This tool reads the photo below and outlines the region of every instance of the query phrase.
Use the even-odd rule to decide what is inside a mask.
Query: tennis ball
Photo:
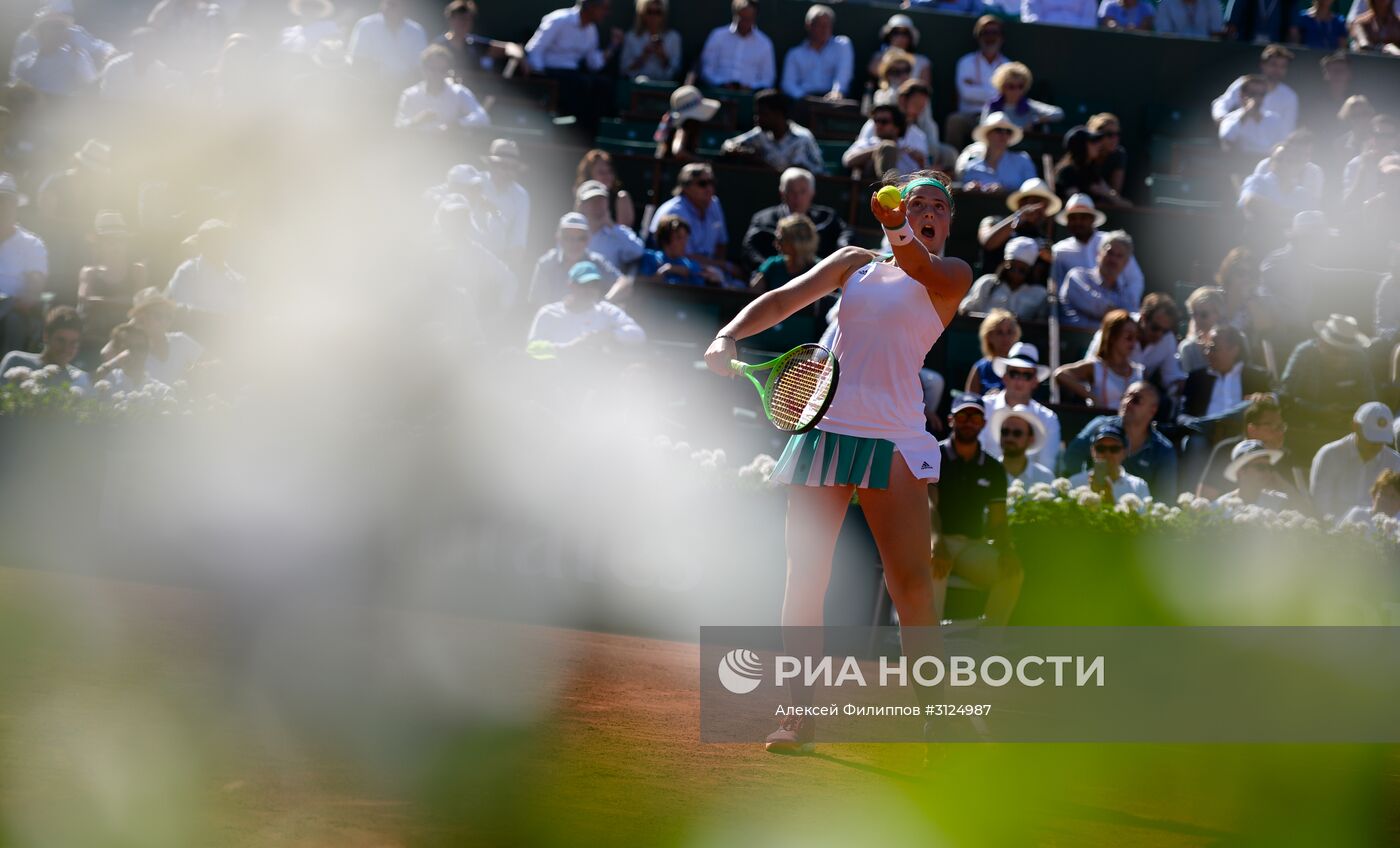
[[[892,210],[897,209],[902,201],[902,197],[899,189],[893,186],[885,186],[878,191],[876,195],[877,201],[886,208]]]

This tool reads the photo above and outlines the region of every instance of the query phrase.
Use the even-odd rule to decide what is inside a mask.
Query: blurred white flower
[[[71,385],[69,388],[69,393],[74,396],[80,398],[87,396],[87,390],[77,385]]]
[[[23,382],[29,379],[33,373],[32,369],[24,366],[15,366],[5,372],[2,378],[8,382]]]
[[[1184,508],[1190,506],[1195,497],[1192,493],[1186,492],[1180,494],[1177,500],[1177,506]]]
[[[1085,489],[1081,490],[1076,490],[1075,499],[1081,507],[1090,507],[1100,505],[1102,501],[1101,497],[1096,493],[1091,490]]]
[[[1143,502],[1140,497],[1132,493],[1125,493],[1119,500],[1118,505],[1126,508],[1122,511],[1129,511],[1138,512],[1142,510],[1143,506]]]
[[[1039,482],[1032,485],[1029,490],[1030,495],[1033,497],[1043,494],[1052,494],[1053,490],[1049,483]]]
[[[727,458],[725,453],[722,449],[714,449],[711,453],[711,458],[717,466],[722,466],[726,464]]]
[[[1038,502],[1048,502],[1056,499],[1054,493],[1047,490],[1045,491],[1037,492],[1031,496],[1031,500]]]
[[[1052,488],[1060,495],[1065,495],[1069,493],[1071,489],[1071,483],[1066,477],[1057,477],[1051,484]]]

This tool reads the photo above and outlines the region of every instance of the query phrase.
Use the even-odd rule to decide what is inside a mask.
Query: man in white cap
[[[544,254],[536,264],[529,290],[528,301],[532,306],[541,306],[561,300],[568,290],[570,269],[580,262],[591,262],[604,279],[603,291],[608,292],[621,275],[619,271],[603,256],[588,248],[591,230],[587,219],[581,213],[571,212],[561,217],[557,231],[557,245]]]
[[[854,49],[848,36],[834,35],[835,11],[829,6],[817,4],[808,8],[805,18],[807,37],[802,43],[790,49],[785,56],[781,86],[782,92],[795,101],[808,96],[815,96],[837,101],[844,99],[849,91],[854,70]]]
[[[772,42],[756,25],[758,10],[758,0],[731,0],[732,24],[714,29],[706,39],[699,61],[700,80],[709,85],[749,90],[771,88],[776,81],[776,59]]]
[[[347,57],[352,66],[387,82],[401,84],[408,82],[418,66],[421,54],[428,44],[426,32],[421,25],[406,16],[407,0],[380,0],[380,11],[361,18],[353,28],[347,48]]]
[[[1341,517],[1354,507],[1371,505],[1370,489],[1383,470],[1400,471],[1400,455],[1391,446],[1394,439],[1394,418],[1389,408],[1381,403],[1373,401],[1360,405],[1352,418],[1352,433],[1322,447],[1314,458],[1310,476],[1311,495],[1319,516]]]
[[[83,92],[96,81],[97,70],[93,57],[73,43],[71,15],[46,6],[38,14],[32,29],[36,45],[31,51],[14,59],[11,70],[11,81],[28,83],[42,94],[61,97],[69,97]]]
[[[7,349],[29,348],[39,332],[42,317],[39,312],[40,297],[46,285],[49,269],[47,248],[41,238],[18,225],[20,196],[14,176],[0,172],[0,345]]]
[[[1061,426],[1057,414],[1033,398],[1033,391],[1050,376],[1049,366],[1042,364],[1038,350],[1032,343],[1016,342],[1006,356],[993,359],[993,371],[1004,381],[1004,388],[987,393],[984,399],[988,413],[994,417],[1005,408],[1018,407],[1035,416],[1038,422],[1037,437],[1032,451],[1037,461],[1051,469],[1055,469],[1061,449]],[[998,428],[990,427],[983,431],[981,439],[984,450],[992,456],[1000,456],[1000,434]]]
[[[1010,311],[1021,321],[1045,321],[1049,313],[1048,293],[1045,287],[1031,282],[1032,273],[1038,259],[1040,250],[1035,240],[1018,236],[1007,241],[1004,250],[1004,260],[993,273],[986,274],[977,280],[957,310],[962,314],[988,314],[992,309],[1001,308]]]
[[[1366,352],[1371,340],[1360,331],[1357,320],[1352,316],[1333,314],[1327,320],[1314,322],[1315,338],[1299,343],[1289,358],[1282,376],[1282,396],[1292,422],[1322,434],[1335,433],[1344,429],[1354,409],[1377,396]],[[1305,450],[1320,443],[1314,440],[1311,445],[1301,441],[1299,446]]]
[[[230,316],[245,312],[251,303],[246,278],[229,265],[232,243],[232,227],[219,219],[209,219],[200,225],[196,234],[189,240],[198,251],[198,255],[178,266],[167,286],[165,294],[171,300],[192,311]]]
[[[956,167],[958,179],[963,183],[964,190],[999,192],[1022,185],[1036,177],[1037,170],[1029,155],[1022,151],[1009,150],[1022,140],[1024,131],[1001,112],[992,112],[986,116],[972,132],[974,143],[967,147],[958,158]]]
[[[1034,178],[1026,181],[1008,196],[1006,203],[1012,214],[1002,218],[991,215],[984,217],[978,226],[978,240],[983,252],[981,268],[988,269],[995,267],[1002,261],[1005,244],[1013,237],[1033,238],[1039,245],[1046,240],[1050,220],[1062,207],[1062,201],[1043,179]],[[1051,258],[1049,249],[1042,249],[1033,283],[1043,284]]]
[[[990,434],[998,438],[999,456],[1008,477],[1008,482],[1019,481],[1027,488],[1038,483],[1053,483],[1055,476],[1052,470],[1039,462],[1038,452],[1045,443],[1047,438],[1043,424],[1035,412],[1025,405],[1016,405],[996,410],[983,434]]]
[[[1237,488],[1223,494],[1215,500],[1217,504],[1235,501],[1276,511],[1299,508],[1288,494],[1292,487],[1279,475],[1276,467],[1283,455],[1283,451],[1268,448],[1262,441],[1247,439],[1236,444],[1231,453],[1231,461],[1224,471],[1226,481],[1237,483]]]
[[[624,272],[633,271],[645,251],[645,244],[632,229],[614,222],[609,211],[610,190],[601,181],[589,180],[581,184],[575,192],[575,209],[587,219],[590,230],[589,250],[604,256],[614,267]]]
[[[1107,215],[1097,208],[1089,194],[1073,194],[1054,220],[1069,231],[1069,236],[1055,243],[1051,249],[1053,258],[1049,278],[1057,285],[1061,284],[1070,270],[1075,267],[1092,268],[1096,263],[1102,241],[1106,234],[1101,228],[1107,220]],[[1144,273],[1134,255],[1122,272],[1122,278],[1127,288],[1136,290],[1141,295],[1145,285]]]

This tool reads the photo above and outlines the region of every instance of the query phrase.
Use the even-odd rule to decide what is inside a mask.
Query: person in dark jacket
[[[784,171],[780,177],[779,184],[782,203],[761,210],[753,215],[743,240],[743,256],[751,270],[755,270],[769,258],[778,254],[777,243],[777,228],[779,221],[791,215],[807,215],[816,229],[818,238],[817,258],[821,259],[850,244],[854,233],[852,228],[830,207],[815,205],[815,178],[809,170],[793,167]]]

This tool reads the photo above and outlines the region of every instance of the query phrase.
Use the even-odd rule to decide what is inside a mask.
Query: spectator
[[[1346,48],[1347,27],[1342,17],[1335,14],[1332,9],[1332,0],[1312,0],[1310,6],[1297,12],[1291,23],[1288,42],[1309,48],[1328,51]]]
[[[1365,0],[1366,9],[1350,25],[1350,32],[1357,50],[1382,52],[1393,55],[1400,55],[1400,17],[1396,13],[1393,0]],[[1357,0],[1357,8],[1362,4],[1362,0]]]
[[[1074,267],[1066,273],[1059,292],[1062,322],[1073,327],[1090,328],[1095,326],[1112,310],[1136,310],[1142,292],[1128,286],[1122,275],[1133,253],[1133,240],[1122,230],[1106,233],[1099,246],[1096,266],[1092,268]]]
[[[605,257],[612,266],[624,272],[634,268],[646,250],[644,244],[634,231],[613,221],[608,210],[610,190],[603,184],[595,181],[588,181],[579,186],[575,193],[575,209],[587,219],[591,233],[588,245],[589,250]]]
[[[973,33],[979,48],[960,57],[956,67],[956,76],[958,96],[958,111],[948,117],[947,132],[948,139],[955,147],[960,146],[969,138],[971,128],[978,123],[983,113],[998,111],[984,109],[987,103],[999,95],[992,81],[996,71],[1011,61],[1001,52],[1004,41],[1004,29],[1001,21],[993,15],[984,15],[975,22]]]
[[[668,26],[668,0],[637,0],[634,27],[624,35],[618,67],[625,77],[658,81],[670,81],[677,79],[683,57],[681,34]]]
[[[1059,384],[1091,406],[1100,409],[1116,409],[1129,385],[1144,380],[1144,367],[1130,359],[1138,344],[1139,326],[1125,309],[1112,309],[1104,315],[1098,343],[1087,357],[1080,361],[1060,366],[1055,373],[1055,378]]]
[[[761,264],[750,281],[750,289],[761,292],[781,287],[812,268],[816,264],[817,234],[811,221],[806,216],[793,214],[783,219],[778,224],[776,241],[779,254],[771,257]]]
[[[158,56],[157,31],[147,26],[133,30],[127,42],[128,51],[112,59],[101,69],[98,85],[99,96],[109,102],[150,104],[163,102],[180,91],[184,86],[182,75],[167,66]]]
[[[979,324],[979,342],[983,357],[975,362],[969,372],[965,382],[965,392],[979,397],[1006,385],[995,369],[995,361],[1008,355],[1021,336],[1021,329],[1014,314],[1004,309],[993,308]]]
[[[0,173],[0,344],[9,349],[29,349],[38,333],[40,297],[47,284],[49,267],[47,249],[43,240],[18,224],[20,196],[14,177],[7,173]]]
[[[1090,440],[1090,452],[1094,463],[1091,469],[1078,472],[1068,479],[1072,487],[1087,486],[1100,495],[1106,503],[1115,503],[1125,495],[1132,494],[1143,500],[1152,495],[1145,480],[1128,473],[1123,468],[1124,455],[1128,441],[1123,428],[1118,423],[1110,421],[1099,425]]]
[[[422,26],[405,16],[406,0],[380,0],[380,11],[360,19],[353,28],[347,51],[350,64],[358,70],[395,84],[406,82],[418,67],[423,50],[427,47],[427,36]]]
[[[1337,525],[1357,524],[1370,526],[1375,516],[1383,516],[1394,519],[1400,516],[1400,473],[1387,469],[1379,474],[1371,488],[1371,506],[1367,507],[1353,507]]]
[[[879,105],[872,108],[869,118],[862,127],[857,138],[843,154],[841,163],[855,174],[867,174],[869,178],[884,179],[892,170],[902,177],[927,167],[928,139],[917,126],[909,126],[905,114],[899,107],[891,105]]]
[[[1314,322],[1316,337],[1300,343],[1289,358],[1282,379],[1283,399],[1290,418],[1317,431],[1334,432],[1342,428],[1351,412],[1375,397],[1375,389],[1366,354],[1370,339],[1360,332],[1356,318],[1333,313],[1327,320]]]
[[[781,203],[761,210],[752,217],[744,237],[743,246],[745,262],[755,269],[770,257],[777,254],[776,233],[778,222],[791,215],[803,215],[811,221],[816,230],[818,238],[817,258],[825,258],[851,242],[853,231],[833,208],[814,204],[816,181],[810,172],[800,168],[789,168],[782,173],[779,180]]]
[[[78,279],[78,309],[83,320],[88,342],[98,342],[107,338],[112,328],[123,321],[137,291],[146,287],[146,265],[130,258],[130,234],[121,212],[106,210],[96,215],[93,233],[90,237],[94,250],[93,263],[82,267]]]
[[[1063,283],[1070,270],[1077,267],[1088,269],[1094,267],[1104,239],[1108,234],[1099,228],[1107,221],[1107,215],[1096,207],[1093,200],[1087,195],[1080,194],[1071,197],[1055,220],[1069,231],[1069,236],[1053,245],[1050,277],[1057,285]],[[1141,267],[1134,255],[1121,274],[1124,287],[1134,294],[1134,298],[1140,297],[1145,287],[1145,281]]]
[[[1205,38],[1217,38],[1223,35],[1225,31],[1221,5],[1213,0],[1160,0],[1154,21],[1155,31],[1159,33]]]
[[[1290,17],[1290,7],[1284,4],[1268,2],[1264,0],[1227,0],[1224,13],[1226,24],[1226,38],[1259,44],[1284,41]]]
[[[279,38],[279,49],[285,52],[310,57],[318,45],[325,41],[340,42],[344,36],[342,29],[335,19],[335,8],[331,0],[289,0],[288,7],[290,13],[298,22],[281,30]]]
[[[449,78],[452,71],[453,57],[446,47],[435,44],[423,50],[421,61],[423,81],[402,91],[394,124],[396,128],[441,131],[456,127],[490,124],[490,118],[470,90]]]
[[[1152,31],[1154,27],[1154,7],[1139,0],[1102,0],[1098,8],[1099,24],[1105,28],[1132,31]]]
[[[753,103],[755,127],[724,142],[721,149],[724,154],[762,164],[777,171],[797,166],[816,173],[823,173],[824,165],[820,149],[811,131],[788,118],[789,105],[787,95],[772,88],[756,93]]]
[[[1028,96],[1033,80],[1030,69],[1020,62],[1009,62],[996,69],[992,76],[992,84],[998,94],[987,101],[982,110],[982,119],[994,112],[1003,112],[1006,118],[1024,130],[1028,130],[1063,120],[1064,112],[1061,108],[1032,99]],[[1094,0],[1084,0],[1092,7]],[[1037,0],[1024,0],[1029,4]]]
[[[525,167],[515,140],[502,138],[493,140],[484,159],[489,177],[482,187],[482,197],[499,211],[499,232],[492,234],[491,243],[508,266],[517,260],[528,243],[531,204],[529,193],[518,180]]]
[[[1265,79],[1265,91],[1261,105],[1264,111],[1276,114],[1283,128],[1282,135],[1286,135],[1296,130],[1298,119],[1298,95],[1285,82],[1290,64],[1294,57],[1291,51],[1277,44],[1270,44],[1261,52],[1260,75]],[[1226,115],[1245,106],[1244,87],[1251,76],[1243,76],[1236,79],[1223,94],[1212,101],[1211,116],[1218,122],[1223,121]],[[1253,0],[1239,0],[1242,4]],[[1284,4],[1274,4],[1281,9]]]
[[[614,220],[620,225],[633,228],[636,220],[635,206],[632,195],[626,191],[616,172],[611,155],[604,150],[592,149],[587,152],[579,163],[574,187],[576,191],[585,182],[596,181],[601,183],[610,190],[610,212]]]
[[[1021,13],[1021,21],[1029,23],[1057,24],[1063,26],[1086,28],[1096,28],[1098,24],[1098,10],[1094,0],[1022,0]]]
[[[736,269],[725,258],[728,246],[727,230],[720,200],[716,195],[714,171],[707,163],[692,163],[682,167],[673,197],[658,206],[653,221],[653,234],[659,219],[667,215],[677,215],[684,219],[691,228],[689,247],[691,258],[706,267],[715,267],[725,274],[727,286],[736,275]]]
[[[171,331],[177,305],[152,286],[137,293],[129,313],[130,319],[142,333],[145,350],[141,374],[164,384],[171,385],[183,378],[203,354],[203,347],[186,333]],[[103,350],[104,360],[110,360],[111,352]],[[133,376],[130,369],[125,369],[129,377]]]
[[[995,112],[988,115],[972,132],[976,144],[969,146],[959,158],[957,170],[964,189],[996,192],[1005,191],[1009,187],[1018,187],[1037,176],[1035,164],[1027,153],[1008,149],[1020,143],[1024,132],[1001,112]]]
[[[1102,139],[1082,125],[1069,130],[1064,137],[1065,152],[1054,170],[1056,190],[1064,198],[1080,194],[1088,194],[1098,205],[1110,207],[1127,207],[1131,205],[1108,184],[1099,169],[1097,159]]]
[[[1127,166],[1127,152],[1121,144],[1121,128],[1117,116],[1111,113],[1105,112],[1092,115],[1087,123],[1088,131],[1099,139],[1093,159],[1093,163],[1103,181],[1117,194],[1121,195]]]
[[[911,53],[901,48],[890,48],[882,52],[879,64],[875,75],[876,87],[865,110],[867,114],[871,105],[894,105],[898,98],[898,89],[906,82],[915,78],[914,71],[917,66],[917,58]]]
[[[1006,472],[1000,463],[983,452],[978,438],[986,422],[980,397],[965,395],[954,402],[949,421],[953,436],[941,442],[942,462],[939,485],[929,487],[934,509],[934,571],[939,593],[946,592],[945,576],[955,574],[990,592],[982,618],[991,626],[1005,626],[1013,612],[1023,579],[1020,563],[1011,545],[1006,523]],[[942,609],[941,596],[934,608]]]
[[[910,0],[906,5],[913,8],[918,8],[957,14],[972,14],[981,6],[979,0]]]
[[[1348,161],[1343,171],[1342,186],[1342,197],[1353,201],[1372,197],[1381,190],[1380,165],[1384,158],[1400,151],[1400,119],[1388,114],[1373,115],[1369,123],[1369,134],[1361,144],[1362,148],[1358,155]]]
[[[989,391],[984,398],[988,412],[992,413],[994,422],[997,414],[1011,407],[1025,410],[1037,420],[1037,437],[1033,451],[1036,461],[1052,469],[1056,467],[1061,447],[1061,427],[1057,414],[1034,399],[1032,394],[1050,375],[1051,369],[1040,361],[1038,349],[1029,343],[1017,342],[1006,356],[993,360],[993,371],[1003,383],[1002,389]],[[983,433],[983,446],[992,456],[999,456],[999,427]]]
[[[1177,340],[1175,332],[1179,317],[1177,306],[1171,296],[1155,291],[1144,297],[1139,311],[1132,313],[1138,325],[1138,342],[1129,356],[1130,360],[1142,366],[1145,376],[1167,391],[1173,400],[1179,395],[1187,376],[1177,359]],[[1097,348],[1100,335],[1097,331],[1089,345],[1087,353]]]
[[[717,267],[703,267],[688,255],[691,228],[684,219],[674,214],[660,218],[655,229],[655,240],[660,249],[647,251],[642,258],[638,271],[638,281],[676,285],[722,285],[723,273]]]
[[[603,47],[599,25],[606,20],[611,8],[611,0],[578,0],[573,7],[550,12],[543,17],[537,29],[525,46],[527,64],[530,72],[548,77],[559,84],[559,108],[562,113],[575,115],[586,128],[593,128],[600,117],[608,111],[613,95],[612,80],[601,73],[621,45],[625,36],[620,29],[612,28],[607,46]]]
[[[200,225],[196,234],[190,240],[199,254],[178,266],[166,288],[165,295],[174,302],[193,311],[229,316],[244,313],[250,304],[250,296],[246,279],[229,265],[232,227],[219,219],[209,219]]]
[[[730,25],[714,29],[706,39],[699,61],[699,77],[708,85],[748,90],[772,88],[776,80],[776,61],[772,41],[756,25],[758,6],[756,0],[732,0],[731,7],[733,18]]]
[[[1240,105],[1223,115],[1219,121],[1218,134],[1223,147],[1228,151],[1255,156],[1267,154],[1289,134],[1289,130],[1282,116],[1268,107],[1266,98],[1267,82],[1263,76],[1250,75],[1242,78],[1244,82],[1240,91]]]
[[[1310,488],[1317,515],[1335,518],[1346,515],[1353,507],[1372,505],[1371,488],[1383,471],[1400,471],[1400,454],[1391,447],[1394,437],[1392,412],[1380,402],[1368,402],[1357,408],[1352,418],[1352,433],[1322,447],[1313,460],[1310,477]]]
[[[452,57],[452,65],[457,81],[467,84],[480,75],[494,73],[498,61],[513,53],[518,56],[520,48],[473,34],[478,10],[474,0],[452,0],[444,9],[447,31],[433,40],[433,44],[439,45],[448,50]]]
[[[1295,136],[1278,145],[1270,156],[1266,172],[1249,174],[1243,183],[1238,205],[1248,219],[1256,224],[1261,234],[1280,234],[1298,212],[1320,208],[1322,199],[1315,186],[1309,186],[1304,179],[1305,167],[1308,163],[1310,142]]]
[[[13,62],[39,49],[39,24],[45,22],[53,15],[66,16],[71,20],[74,10],[73,4],[64,0],[57,2],[48,2],[41,4],[34,14],[34,24],[19,35],[10,54]],[[119,53],[115,46],[93,35],[83,27],[74,22],[68,27],[67,42],[86,54],[95,68],[100,69]]]
[[[1294,216],[1292,225],[1285,235],[1288,240],[1286,245],[1265,257],[1260,267],[1261,284],[1273,296],[1288,304],[1297,322],[1301,323],[1318,315],[1328,314],[1329,292],[1316,292],[1316,279],[1332,254],[1331,247],[1336,232],[1328,228],[1325,213],[1309,209]]]
[[[1369,108],[1370,103],[1364,96],[1357,94],[1353,81],[1352,70],[1346,49],[1338,49],[1322,57],[1319,61],[1325,87],[1325,95],[1311,99],[1307,115],[1301,120],[1327,142],[1329,154],[1340,151],[1339,141],[1348,128],[1341,114],[1348,101],[1355,97]],[[1329,164],[1334,157],[1328,155]]]
[[[1159,430],[1154,420],[1159,408],[1160,397],[1156,388],[1146,381],[1130,385],[1118,407],[1118,414],[1097,417],[1089,422],[1066,447],[1062,472],[1068,476],[1086,470],[1091,454],[1091,445],[1095,433],[1106,424],[1121,428],[1126,438],[1126,450],[1121,463],[1127,472],[1147,482],[1149,490],[1157,501],[1170,504],[1175,498],[1178,484],[1178,458],[1171,442]]]
[[[1231,451],[1231,461],[1224,471],[1224,476],[1227,481],[1238,484],[1237,488],[1220,496],[1216,501],[1217,505],[1237,500],[1245,505],[1257,506],[1277,512],[1298,507],[1286,491],[1290,487],[1279,475],[1277,466],[1283,455],[1283,451],[1270,449],[1261,441],[1246,439],[1237,443]]]
[[[1019,321],[1046,321],[1049,313],[1048,293],[1044,286],[1035,285],[1030,282],[1031,273],[1039,257],[1039,247],[1034,240],[1022,236],[1008,240],[1004,249],[1005,258],[995,273],[986,274],[977,280],[958,308],[959,314],[985,314],[998,307],[1013,313]]]
[[[1306,509],[1305,493],[1308,487],[1308,466],[1286,447],[1287,426],[1277,397],[1271,393],[1252,396],[1243,416],[1243,435],[1225,438],[1216,443],[1204,472],[1200,478],[1196,491],[1199,496],[1214,499],[1229,488],[1224,472],[1231,460],[1234,448],[1245,440],[1259,441],[1268,449],[1280,452],[1282,459],[1274,461],[1276,468],[1284,474],[1290,484],[1284,491],[1297,495],[1295,509]]]
[[[45,96],[69,97],[82,93],[96,81],[97,69],[91,56],[73,42],[74,21],[72,17],[51,7],[45,7],[39,11],[32,29],[35,45],[32,51],[15,58],[11,70],[12,81],[28,83]]]
[[[654,137],[658,145],[655,158],[662,159],[673,159],[682,163],[690,163],[697,160],[702,124],[712,119],[720,107],[719,101],[703,97],[699,89],[689,84],[675,88],[670,97],[670,110],[662,119]]]
[[[1007,205],[1013,214],[1001,219],[989,215],[983,218],[978,227],[978,241],[982,248],[981,268],[985,270],[997,266],[1004,258],[1004,246],[1013,237],[1031,238],[1041,246],[1048,230],[1048,219],[1061,209],[1062,202],[1042,179],[1034,178],[1022,183],[1018,190],[1008,196]],[[1047,249],[1041,248],[1032,281],[1038,285],[1044,282],[1051,257]]]
[[[940,143],[937,124],[933,121],[931,108],[932,98],[931,88],[920,79],[906,79],[896,88],[894,102],[903,112],[907,123],[923,132],[927,143],[927,154],[935,169],[951,168],[957,157],[957,153],[951,146]],[[877,105],[886,102],[884,98],[890,93],[888,88],[875,93],[874,101]]]
[[[91,376],[94,381],[107,381],[114,391],[128,391],[140,389],[149,382],[157,382],[147,374],[146,366],[149,353],[149,343],[145,332],[135,322],[127,322],[111,328],[108,340],[102,349],[101,363]]]
[[[1019,480],[1027,489],[1038,483],[1052,484],[1055,478],[1054,472],[1042,462],[1039,454],[1047,438],[1040,420],[1028,407],[1021,405],[1000,408],[993,413],[987,431],[997,435],[1000,448],[994,456],[1002,463],[1008,477],[1008,483]]]
[[[805,19],[807,37],[801,44],[790,49],[785,56],[781,87],[783,92],[795,101],[807,96],[817,96],[828,100],[839,101],[845,98],[850,89],[854,68],[854,49],[848,37],[834,34],[835,12],[831,7],[819,4],[809,7]]]
[[[1211,330],[1201,350],[1207,362],[1205,367],[1193,370],[1187,375],[1182,404],[1183,414],[1193,419],[1204,418],[1219,419],[1242,411],[1247,397],[1269,392],[1273,389],[1268,372],[1257,366],[1247,364],[1244,359],[1245,349],[1244,339],[1239,330],[1229,326],[1222,326]]]
[[[1260,281],[1259,264],[1249,247],[1233,247],[1223,259],[1215,275],[1215,282],[1223,291],[1225,300],[1220,320],[1240,329],[1246,329],[1248,318],[1247,304],[1258,287]]]
[[[599,349],[613,343],[623,347],[640,346],[645,340],[645,333],[627,313],[614,304],[601,300],[610,283],[607,270],[586,259],[571,266],[566,275],[566,288],[560,300],[541,307],[536,314],[528,335],[529,343],[546,342],[554,353],[565,352],[569,355]]]
[[[1185,302],[1190,319],[1187,333],[1178,346],[1177,354],[1181,367],[1188,375],[1195,370],[1207,367],[1207,361],[1202,349],[1211,331],[1218,326],[1232,326],[1226,321],[1225,308],[1225,290],[1218,287],[1204,286],[1194,290]]]
[[[82,334],[82,321],[76,310],[69,306],[58,306],[50,310],[45,318],[43,333],[43,345],[40,353],[32,353],[21,350],[10,350],[0,362],[0,377],[7,375],[13,367],[28,368],[32,371],[40,371],[51,365],[56,366],[69,384],[85,390],[91,387],[88,374],[71,364],[80,349]]]
[[[603,292],[608,291],[621,276],[619,271],[602,255],[589,250],[590,229],[587,219],[580,213],[572,212],[561,216],[556,235],[556,246],[547,252],[537,261],[530,286],[528,300],[530,304],[548,305],[563,299],[569,291],[570,269],[583,262],[592,263],[595,272],[604,276]]]
[[[928,57],[916,53],[920,37],[920,33],[910,16],[903,14],[896,14],[891,16],[881,29],[880,36],[881,45],[872,56],[866,69],[870,77],[883,80],[885,75],[882,71],[884,56],[892,50],[901,50],[913,60],[909,78],[918,79],[931,86],[932,82],[931,66]]]

